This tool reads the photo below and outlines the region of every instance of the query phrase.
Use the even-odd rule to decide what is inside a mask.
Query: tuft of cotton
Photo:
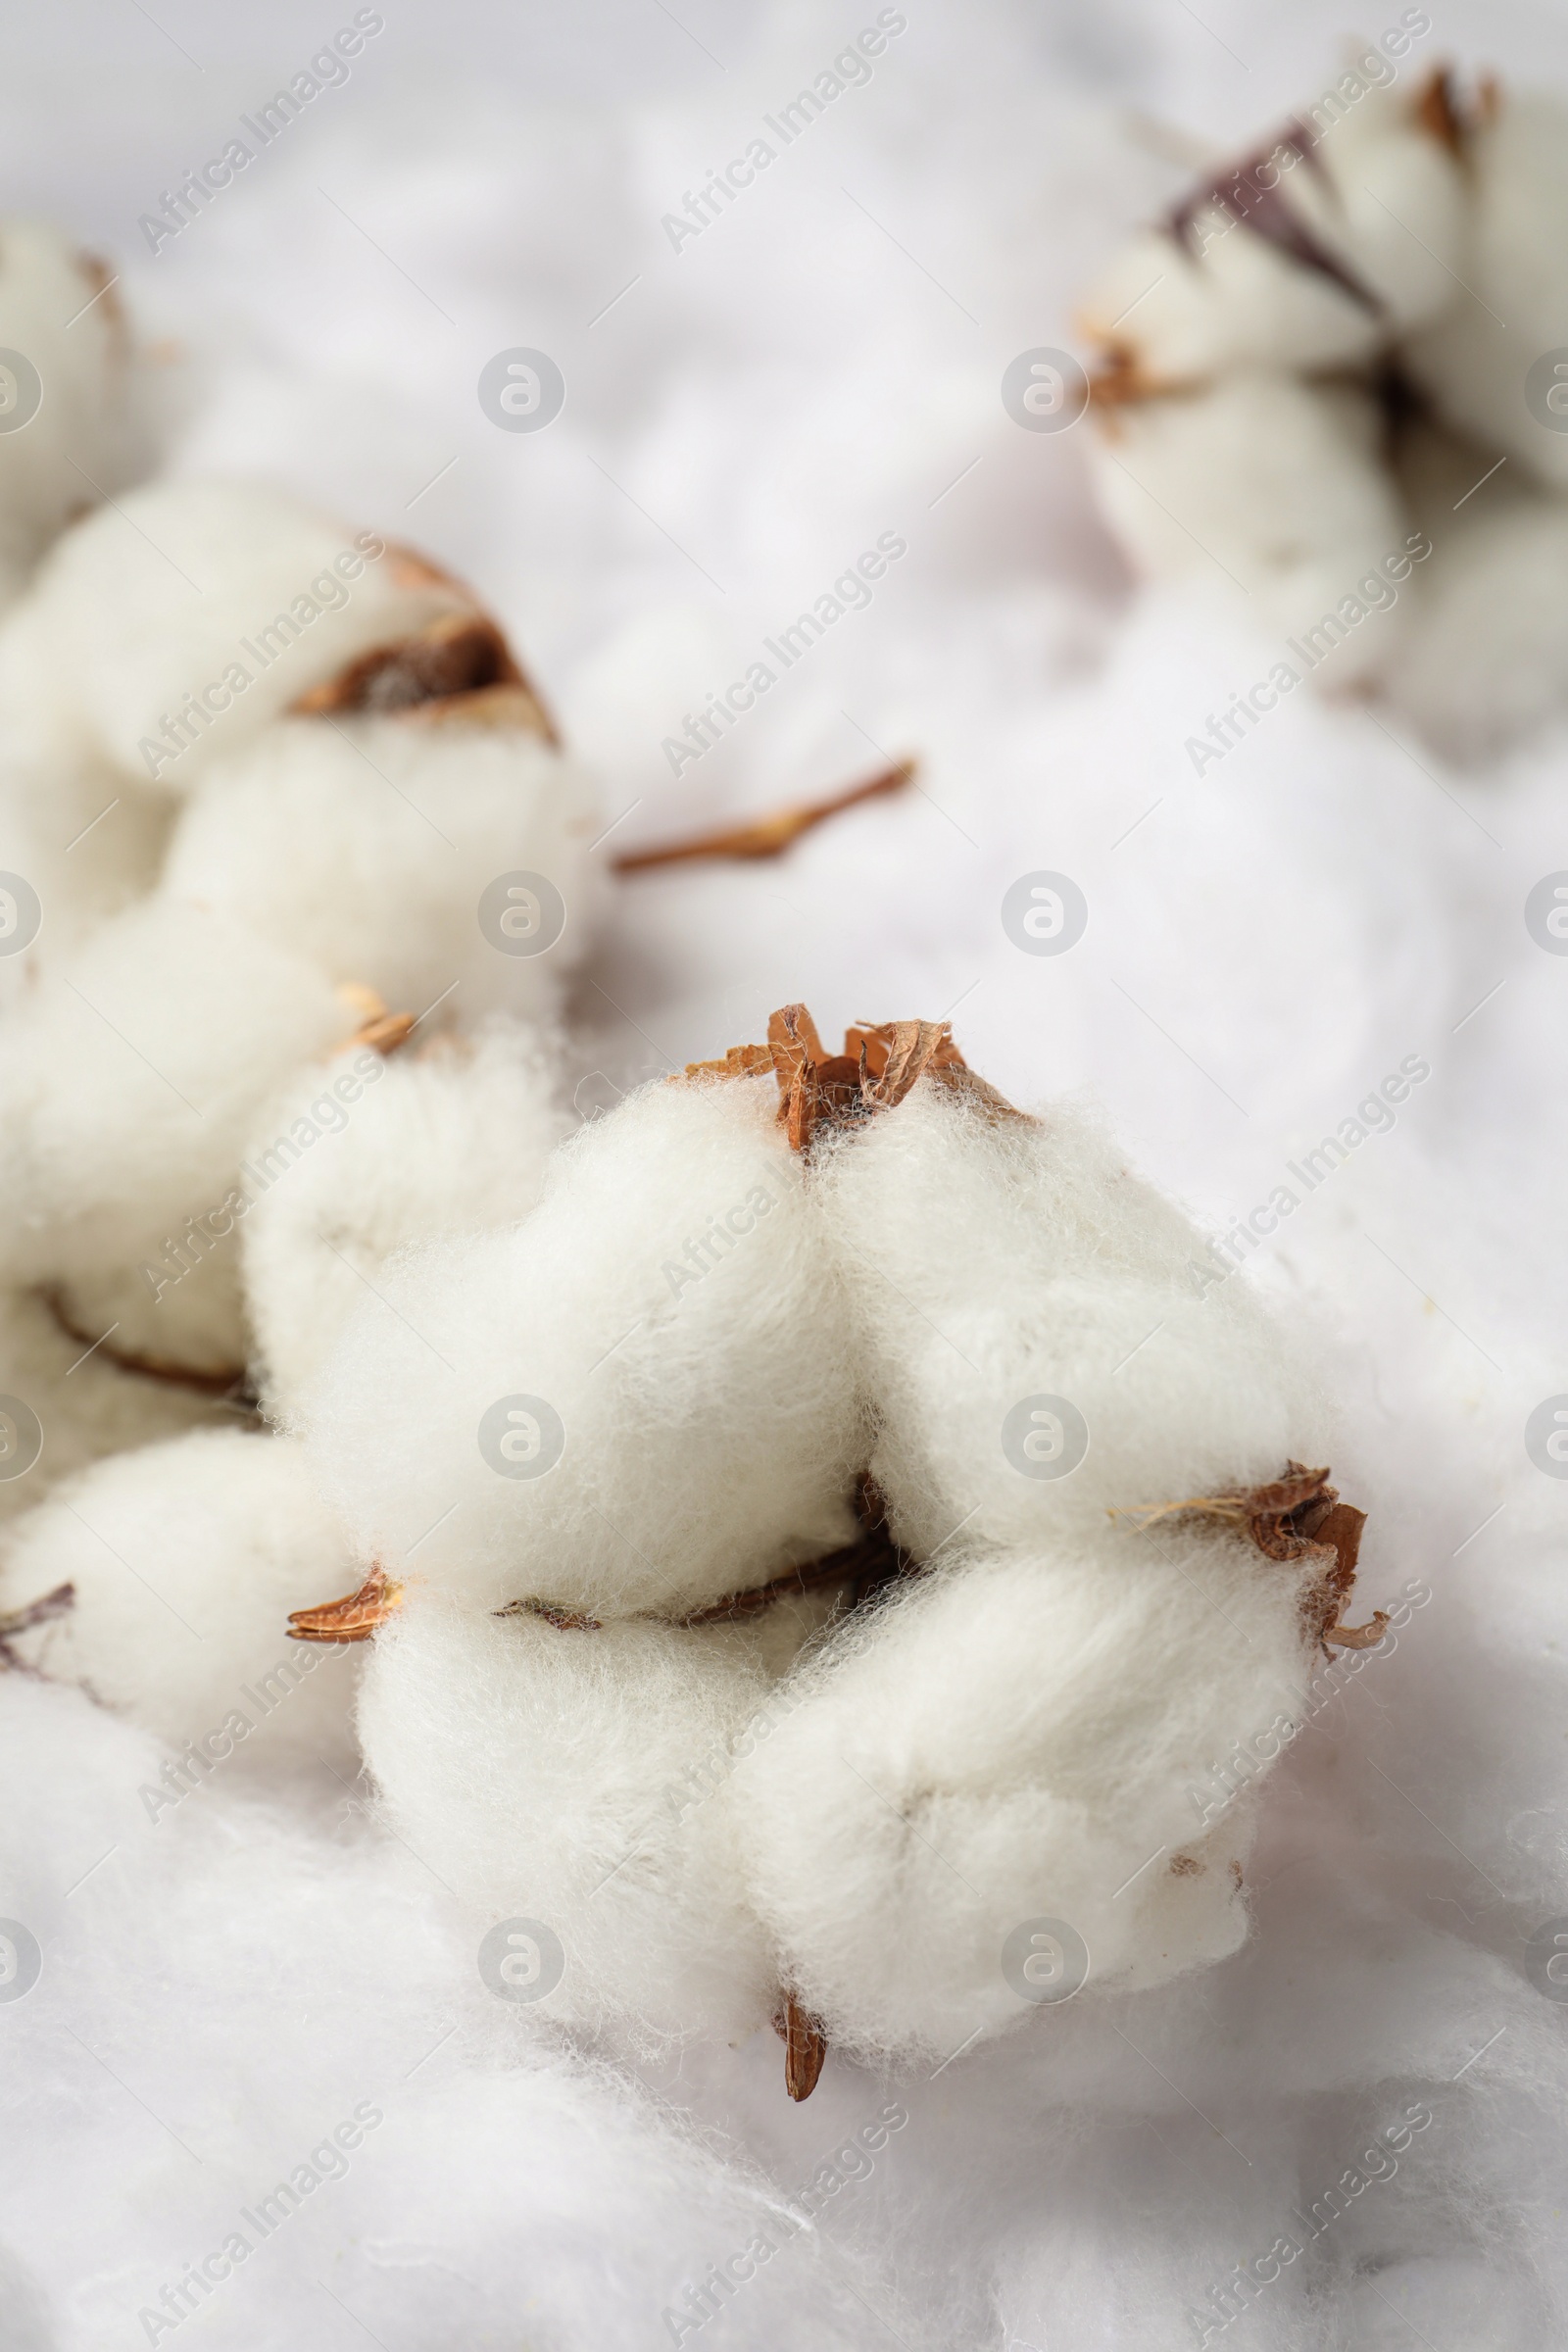
[[[1568,489],[1568,439],[1549,420],[1561,408],[1563,377],[1552,375],[1551,357],[1561,347],[1568,302],[1568,105],[1547,91],[1501,91],[1471,133],[1467,158],[1471,197],[1451,302],[1406,345],[1403,357],[1412,377],[1444,416],[1496,453],[1506,453],[1540,482]],[[1532,368],[1544,378],[1530,402]]]
[[[859,1438],[853,1367],[814,1202],[776,1119],[772,1080],[649,1087],[584,1128],[555,1157],[540,1207],[517,1229],[407,1253],[360,1307],[302,1415],[324,1487],[339,1504],[360,1552],[487,1609],[531,1599],[594,1617],[653,1608],[675,1615],[759,1584],[854,1538],[850,1495]]]
[[[110,269],[50,223],[9,217],[0,222],[0,347],[6,354],[0,380],[0,599],[5,602],[24,584],[40,555],[74,515],[133,480],[148,458],[139,363]]]
[[[371,986],[390,1004],[420,1013],[438,1002],[467,1025],[494,1008],[539,1015],[556,1007],[561,975],[580,956],[591,931],[597,874],[586,856],[597,827],[591,781],[580,767],[524,726],[468,724],[461,714],[422,720],[418,708],[405,715],[291,718],[268,730],[250,749],[211,768],[174,828],[163,876],[166,895],[202,905],[313,960],[332,979]]]
[[[1402,89],[1363,89],[1349,106],[1337,96],[1304,113],[1293,126],[1303,144],[1265,143],[1241,171],[1246,182],[1236,201],[1199,203],[1186,235],[1172,225],[1142,232],[1116,255],[1079,305],[1079,326],[1152,391],[1191,385],[1239,368],[1331,370],[1372,360],[1391,331],[1416,327],[1449,301],[1465,227],[1465,181],[1460,167]],[[1248,224],[1265,207],[1281,210],[1298,238],[1310,239],[1330,267],[1311,267]],[[1421,221],[1419,236],[1403,224]]]
[[[423,559],[266,486],[229,480],[155,482],[79,523],[63,537],[0,637],[0,714],[50,736],[63,755],[97,756],[129,780],[182,795],[213,760],[233,751],[308,692],[333,678],[358,657],[476,608],[468,592]]]
[[[537,1988],[540,2015],[593,2031],[608,2027],[648,2052],[702,2035],[741,2040],[767,2022],[777,1995],[769,1943],[747,1895],[733,1812],[710,1798],[696,1774],[710,1755],[723,1756],[761,1697],[766,1684],[741,1634],[722,1628],[701,1633],[627,1618],[575,1634],[529,1615],[478,1615],[434,1593],[416,1593],[377,1638],[357,1714],[364,1754],[393,1827],[478,1915],[542,1924],[561,1947],[539,1965],[521,1937],[514,1958],[499,1948],[494,1966],[501,1981]]]
[[[69,1588],[70,1599],[8,1642],[15,1660],[53,1681],[77,1685],[99,1703],[155,1733],[184,1757],[151,1786],[143,1806],[153,1820],[219,1774],[327,1755],[335,1767],[348,1766],[354,1749],[349,1727],[356,1659],[339,1646],[291,1642],[286,1637],[287,1612],[318,1592],[341,1590],[350,1573],[342,1537],[320,1500],[302,1452],[291,1441],[251,1431],[199,1431],[99,1462],[10,1527],[0,1550],[0,1618],[24,1611]]]
[[[1253,620],[1289,640],[1332,616],[1319,656],[1332,656],[1326,675],[1343,688],[1375,673],[1387,658],[1388,625],[1359,636],[1346,626],[1339,608],[1368,574],[1403,547],[1410,527],[1397,489],[1382,459],[1383,424],[1371,394],[1347,383],[1328,388],[1258,368],[1162,399],[1124,404],[1106,411],[1094,457],[1094,472],[1106,516],[1144,572],[1154,580],[1185,579],[1197,569],[1223,591],[1227,577],[1251,599]]]
[[[258,1187],[240,1226],[247,1303],[269,1415],[288,1422],[387,1258],[403,1248],[513,1224],[536,1205],[548,1155],[567,1124],[555,1092],[555,1058],[530,1025],[496,1021],[470,1042],[443,1038],[419,1053],[406,1049],[388,1060],[362,1049],[337,1057],[270,1104],[244,1154]]]
[[[0,1143],[0,1264],[11,1279],[64,1285],[76,1322],[93,1322],[93,1336],[120,1321],[115,1347],[215,1370],[244,1362],[233,1220],[240,1160],[252,1134],[256,1102],[352,1033],[359,1016],[318,970],[260,937],[191,906],[154,901],[105,924],[56,976],[45,978],[0,1035],[0,1090],[11,1110]]]

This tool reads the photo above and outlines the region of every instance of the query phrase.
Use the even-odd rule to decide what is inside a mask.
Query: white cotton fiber
[[[472,1043],[444,1037],[422,1052],[409,1046],[387,1060],[361,1048],[337,1058],[268,1105],[245,1155],[256,1195],[241,1224],[247,1305],[270,1415],[287,1421],[354,1310],[378,1282],[382,1263],[399,1248],[515,1223],[536,1204],[548,1154],[567,1124],[556,1098],[553,1058],[530,1026],[503,1022],[484,1029]],[[289,1146],[298,1118],[320,1132],[318,1144]]]
[[[0,601],[19,590],[44,548],[72,519],[131,480],[146,458],[138,368],[125,316],[108,267],[47,223],[12,218],[0,222]]]
[[[757,1585],[854,1538],[850,1500],[860,1442],[853,1369],[815,1203],[778,1121],[772,1077],[652,1086],[585,1128],[555,1158],[540,1208],[517,1230],[422,1250],[391,1268],[327,1363],[304,1416],[322,1482],[341,1508],[360,1553],[487,1609],[530,1598],[595,1617],[648,1607],[675,1614]]]
[[[1197,1232],[1138,1176],[1084,1115],[1057,1102],[1035,1121],[992,1114],[953,1089],[926,1078],[900,1106],[841,1135],[819,1177],[821,1206],[857,1322],[861,1370],[876,1433],[870,1463],[897,1537],[924,1561],[951,1541],[960,1552],[1099,1541],[1111,1511],[1231,1491],[1275,1478],[1309,1445],[1301,1388],[1278,1334],[1241,1284],[1221,1281]],[[1040,1476],[1055,1445],[1066,1473]]]
[[[1471,761],[1514,735],[1533,731],[1561,710],[1568,700],[1568,497],[1543,496],[1532,500],[1506,499],[1494,510],[1480,505],[1452,519],[1446,533],[1435,539],[1433,559],[1422,575],[1415,623],[1393,649],[1387,680],[1388,690],[1427,739],[1452,760]]]
[[[0,1263],[11,1278],[65,1284],[77,1321],[121,1322],[115,1346],[214,1369],[243,1361],[231,1196],[259,1101],[352,1033],[360,1017],[316,968],[217,915],[157,899],[107,923],[59,972],[45,979],[0,1037],[0,1091],[10,1113],[0,1143]]]
[[[349,1720],[356,1653],[287,1640],[287,1612],[349,1590],[354,1579],[343,1543],[296,1445],[259,1432],[202,1431],[103,1460],[9,1528],[0,1554],[0,1618],[22,1611],[70,1586],[70,1602],[9,1642],[16,1658],[52,1680],[80,1685],[94,1699],[187,1752],[182,1772],[164,1776],[145,1804],[151,1820],[219,1774],[325,1755],[341,1770],[353,1754]]]
[[[365,653],[474,609],[468,592],[417,557],[327,517],[275,489],[238,482],[157,483],[91,516],[63,538],[0,638],[0,713],[51,735],[65,758],[97,756],[129,779],[180,795],[206,767]]]
[[[1552,93],[1509,90],[1473,128],[1468,164],[1473,193],[1450,304],[1409,342],[1403,356],[1409,371],[1443,416],[1549,485],[1568,488],[1568,437],[1562,432],[1565,376],[1553,372],[1552,360],[1568,339],[1568,107]]]
[[[593,890],[586,853],[599,827],[585,771],[521,725],[469,724],[459,714],[434,723],[412,714],[295,718],[270,729],[248,750],[210,769],[174,829],[163,881],[167,895],[204,905],[315,961],[332,979],[369,985],[395,1006],[417,1013],[444,1000],[444,1019],[469,1023],[497,1007],[538,1013],[555,1005],[561,973],[581,956],[589,935]],[[531,899],[507,901],[513,881],[531,889]]]
[[[564,1968],[556,1986],[539,1994],[540,2014],[594,2031],[609,2022],[644,2045],[710,2034],[740,2040],[769,2020],[779,1989],[765,1938],[747,1898],[734,1818],[720,1800],[693,1792],[692,1770],[737,1733],[762,1693],[762,1680],[733,1632],[693,1633],[646,1622],[616,1621],[595,1631],[561,1629],[533,1615],[477,1615],[431,1593],[415,1594],[377,1636],[358,1706],[363,1751],[394,1829],[483,1919],[538,1922],[559,1939]]]
[[[1240,368],[1327,370],[1367,361],[1392,332],[1417,325],[1450,298],[1464,220],[1464,178],[1457,162],[1415,113],[1404,92],[1372,91],[1348,109],[1338,102],[1304,123],[1305,153],[1266,141],[1240,171],[1247,176],[1233,203],[1200,205],[1188,239],[1171,226],[1142,232],[1115,257],[1078,310],[1081,330],[1134,371],[1151,392],[1212,378]],[[1278,207],[1332,266],[1321,268],[1267,238],[1251,221]]]
[[[1108,407],[1102,412],[1092,462],[1106,515],[1143,571],[1153,579],[1196,579],[1225,595],[1228,583],[1244,592],[1252,624],[1291,638],[1334,612],[1367,574],[1403,547],[1410,527],[1381,453],[1382,423],[1371,395],[1350,385],[1321,386],[1250,368],[1183,393]],[[1371,672],[1385,654],[1390,613],[1381,630],[1337,647],[1326,675],[1343,687]]]
[[[753,1895],[781,1948],[791,1984],[831,2036],[868,2058],[946,2057],[977,2036],[1053,2019],[1029,1989],[1070,1964],[1054,1957],[1028,1973],[1007,1939],[1028,1922],[1062,1922],[1082,1942],[1073,1974],[1087,1995],[1151,1985],[1236,1949],[1247,1934],[1239,1866],[1251,1838],[1248,1803],[1202,1812],[1215,1763],[1301,1714],[1314,1650],[1300,1607],[1309,1573],[1265,1559],[1248,1538],[1183,1526],[1141,1537],[1129,1531],[1025,1557],[974,1559],[917,1581],[844,1630],[779,1705],[780,1725],[736,1767],[732,1789]]]

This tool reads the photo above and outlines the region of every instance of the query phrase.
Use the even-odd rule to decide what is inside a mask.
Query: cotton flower
[[[1568,397],[1552,373],[1566,309],[1561,253],[1568,220],[1564,109],[1556,101],[1502,93],[1489,81],[1467,109],[1443,72],[1410,92],[1388,80],[1376,88],[1353,72],[1272,144],[1211,179],[1115,257],[1081,308],[1080,323],[1101,354],[1094,466],[1106,518],[1139,569],[1152,578],[1241,590],[1250,621],[1280,638],[1281,687],[1310,673],[1335,692],[1376,690],[1450,756],[1471,757],[1548,716],[1568,692],[1568,647],[1558,587],[1568,557],[1568,442],[1553,413]]]
[[[499,633],[464,590],[430,565],[258,490],[171,485],[126,503],[130,542],[99,517],[64,547],[0,644],[0,710],[18,712],[16,765],[0,781],[35,823],[51,779],[92,776],[140,808],[175,792],[150,888],[115,913],[74,900],[75,944],[43,961],[0,1043],[0,1084],[24,1111],[1,1146],[0,1278],[50,1286],[73,1328],[204,1377],[244,1365],[248,1347],[232,1230],[263,1187],[242,1171],[271,1100],[291,1088],[333,1104],[338,1085],[373,1085],[382,1052],[420,1022],[459,1032],[503,1009],[547,1021],[589,929],[592,786],[558,747],[552,723]],[[324,1130],[305,1108],[283,1153],[292,1160]],[[358,1082],[322,1067],[347,1045],[359,1049]],[[44,889],[42,939],[56,908]]]
[[[1088,1124],[1059,1108],[1026,1119],[967,1069],[940,1024],[857,1031],[829,1057],[801,1007],[787,1007],[759,1046],[635,1096],[559,1152],[534,1215],[508,1232],[430,1245],[388,1264],[307,1395],[300,1425],[365,1574],[352,1598],[293,1613],[303,1637],[374,1636],[360,1705],[361,1740],[389,1819],[480,1917],[533,1923],[564,1958],[537,1997],[546,2014],[645,2046],[779,2023],[793,2094],[808,2091],[828,2040],[898,2063],[1005,2029],[1033,2003],[1031,1927],[1086,1958],[1068,1993],[1145,1986],[1231,1951],[1247,1931],[1240,1886],[1253,1804],[1208,1797],[1216,1760],[1248,1752],[1247,1781],[1285,1743],[1324,1642],[1378,1639],[1341,1624],[1361,1523],[1302,1460],[1319,1412],[1285,1341],[1240,1285],[1203,1280],[1198,1238]]]

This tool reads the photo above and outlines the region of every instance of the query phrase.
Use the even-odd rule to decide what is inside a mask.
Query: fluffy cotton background
[[[1525,1455],[1526,1415],[1568,1385],[1568,1274],[1561,1243],[1568,970],[1524,929],[1526,892],[1568,862],[1561,734],[1492,771],[1452,774],[1377,712],[1292,700],[1199,782],[1183,742],[1277,651],[1182,602],[1133,604],[1089,505],[1077,436],[1019,432],[997,392],[1018,351],[1066,341],[1071,291],[1174,178],[1127,126],[1143,111],[1223,143],[1250,139],[1329,79],[1346,23],[1320,0],[919,3],[876,68],[703,235],[673,254],[659,222],[876,11],[603,0],[592,6],[395,10],[353,71],[155,260],[135,219],[349,18],[296,0],[221,26],[188,0],[146,13],[93,0],[66,19],[16,12],[3,102],[11,201],[56,217],[119,263],[137,318],[182,347],[167,371],[175,466],[258,473],[433,550],[497,610],[579,751],[603,765],[614,847],[840,782],[907,746],[924,755],[920,792],[858,812],[776,865],[655,876],[625,885],[577,996],[570,1085],[581,1100],[755,1034],[771,1004],[804,996],[822,1022],[951,1011],[969,1058],[1016,1099],[1083,1089],[1105,1104],[1135,1160],[1221,1232],[1409,1054],[1432,1074],[1256,1254],[1256,1278],[1328,1360],[1343,1409],[1335,1473],[1372,1515],[1360,1597],[1371,1607],[1420,1576],[1433,1597],[1314,1721],[1270,1784],[1250,1875],[1255,1933],[1218,1971],[1095,2011],[1072,2004],[904,2092],[909,2123],[702,2334],[716,2345],[1162,2351],[1199,2340],[1186,2309],[1275,2238],[1408,2103],[1427,2101],[1432,2127],[1229,2330],[1240,2345],[1533,2349],[1564,2334],[1562,2013],[1527,1978],[1525,1938],[1568,1910],[1561,1564],[1567,1494]],[[0,2328],[28,2352],[97,2352],[146,2341],[135,2314],[361,2100],[386,2122],[176,2337],[235,2348],[657,2347],[685,2283],[739,2247],[891,2094],[839,2061],[794,2111],[771,2036],[638,2084],[528,2041],[481,1984],[439,1869],[378,1831],[325,1767],[263,1791],[235,1774],[149,1823],[135,1792],[161,1761],[149,1739],[72,1695],[10,1676],[0,1690],[7,1804],[0,1907],[40,1938],[43,1980],[4,2006]],[[908,542],[875,594],[675,785],[660,741],[884,531]],[[1463,0],[1421,45],[1568,87],[1568,21],[1519,0]],[[556,357],[569,396],[547,432],[502,435],[474,396],[484,363],[519,344]],[[1003,892],[1038,869],[1068,872],[1089,900],[1087,935],[1063,957],[1025,957],[1001,928]]]

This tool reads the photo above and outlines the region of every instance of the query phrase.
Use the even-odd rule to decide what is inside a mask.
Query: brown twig
[[[17,1654],[11,1644],[17,1636],[68,1613],[74,1604],[75,1594],[74,1583],[68,1582],[29,1603],[0,1617],[0,1660],[10,1669],[32,1675],[38,1672],[30,1663]]]
[[[837,814],[865,801],[903,789],[915,775],[918,763],[908,757],[869,780],[824,800],[795,805],[741,825],[725,828],[619,856],[612,862],[614,872],[631,873],[681,862],[711,859],[760,859],[778,856],[808,831]]]

